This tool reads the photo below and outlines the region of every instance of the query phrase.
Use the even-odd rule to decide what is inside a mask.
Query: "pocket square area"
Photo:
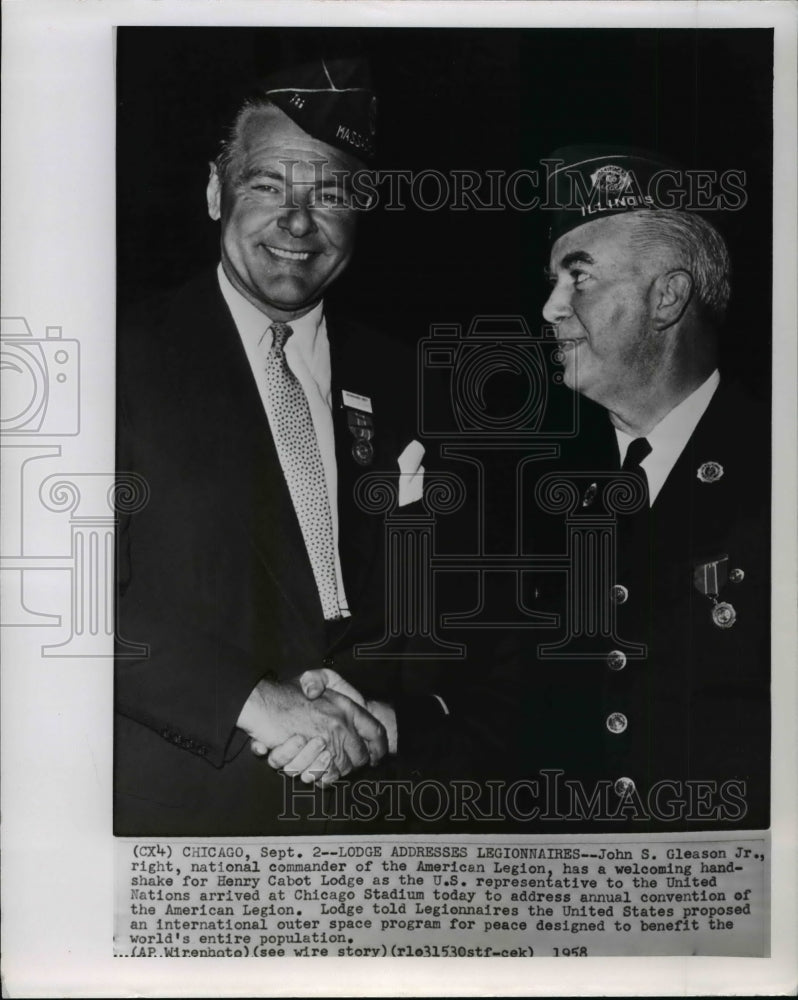
[[[414,439],[404,450],[398,459],[400,473],[399,477],[398,502],[400,507],[421,500],[423,493],[424,468],[421,464],[425,451],[424,446]]]

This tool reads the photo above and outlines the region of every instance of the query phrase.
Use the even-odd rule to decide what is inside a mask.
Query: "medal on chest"
[[[718,600],[720,592],[729,579],[730,575],[728,569],[728,555],[722,555],[716,559],[697,564],[694,570],[694,584],[698,590],[708,598],[711,603],[711,620],[718,629],[729,629],[734,625],[737,619],[737,613],[733,605],[727,601]],[[741,574],[740,570],[734,570],[732,574]]]
[[[347,417],[347,422],[350,433],[354,439],[351,448],[352,456],[360,466],[370,466],[374,459],[374,425],[371,398],[342,389],[342,401]]]

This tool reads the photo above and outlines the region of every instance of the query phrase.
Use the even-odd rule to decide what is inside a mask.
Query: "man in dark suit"
[[[221,226],[221,264],[167,298],[145,307],[121,328],[118,343],[118,467],[145,480],[149,503],[120,524],[117,617],[120,638],[116,670],[115,829],[118,834],[239,834],[296,833],[300,826],[281,818],[283,783],[255,754],[281,749],[283,765],[327,783],[394,750],[403,697],[398,665],[355,662],[354,644],[383,634],[382,520],[363,511],[353,495],[359,476],[381,471],[398,483],[398,504],[417,502],[421,494],[423,448],[413,440],[413,374],[396,347],[373,331],[327,314],[322,297],[352,258],[356,220],[350,177],[373,153],[375,100],[358,62],[343,60],[301,67],[274,79],[243,107],[208,180],[208,211]],[[306,698],[297,677],[310,666],[326,669],[331,685],[317,700]],[[424,726],[425,713],[444,715],[434,697],[411,699],[407,733]],[[130,657],[129,642],[146,644],[146,654]]]
[[[606,411],[591,430],[591,449],[559,472],[560,485],[571,490],[570,523],[600,545],[614,524],[615,549],[586,555],[585,570],[563,599],[568,636],[558,644],[544,642],[527,709],[526,759],[581,783],[588,797],[600,782],[606,790],[604,816],[646,827],[768,826],[769,793],[769,543],[770,426],[768,413],[718,370],[718,341],[729,296],[729,256],[719,231],[697,213],[661,208],[653,194],[666,166],[650,153],[584,146],[556,153],[559,210],[554,218],[549,271],[552,289],[543,311],[560,344],[564,383]]]

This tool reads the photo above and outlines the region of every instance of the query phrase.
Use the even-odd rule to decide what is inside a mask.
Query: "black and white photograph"
[[[492,15],[483,5],[312,5],[206,5],[151,17],[123,2],[112,12],[75,11],[59,28],[86,60],[47,61],[49,4],[34,0],[13,21],[3,71],[28,114],[4,127],[5,166],[27,198],[4,197],[4,234],[36,235],[39,269],[23,241],[4,270],[2,350],[5,855],[18,930],[5,932],[15,964],[8,995],[128,995],[179,995],[384,995],[397,975],[418,993],[607,994],[627,983],[632,955],[663,971],[637,991],[726,993],[772,981],[772,993],[788,993],[795,953],[787,902],[795,876],[795,310],[795,40],[788,4],[699,4],[696,18],[674,5],[530,4]],[[43,855],[88,901],[71,933],[92,943],[65,949],[63,976],[40,968],[28,887]],[[24,758],[49,792],[35,799],[18,774]],[[26,140],[46,161],[27,180],[19,151]],[[333,960],[352,973],[337,980],[303,957]],[[77,904],[56,903],[59,941]],[[460,959],[503,959],[482,976]]]
[[[117,833],[125,835],[258,835],[335,832],[548,830],[765,829],[769,826],[770,536],[770,258],[772,106],[765,83],[772,71],[772,34],[766,30],[344,30],[122,28],[117,32],[119,309],[149,292],[120,322],[117,377],[118,470],[146,502],[126,516],[119,532],[115,772]],[[299,796],[280,773],[329,790]]]

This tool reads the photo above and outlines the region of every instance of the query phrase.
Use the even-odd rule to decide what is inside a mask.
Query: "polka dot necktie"
[[[273,340],[265,362],[265,373],[271,407],[273,437],[311,563],[325,619],[332,620],[341,618],[338,599],[332,521],[325,475],[318,443],[307,398],[301,384],[288,366],[283,347],[293,330],[288,324],[276,322],[270,328]]]

